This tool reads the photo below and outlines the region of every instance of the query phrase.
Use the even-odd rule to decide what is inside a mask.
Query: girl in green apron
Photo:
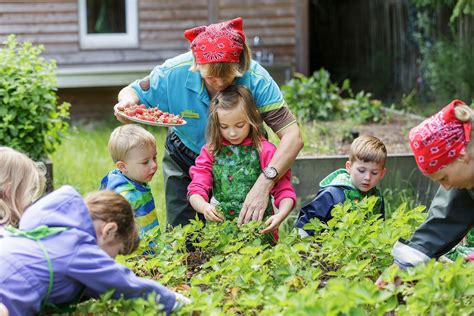
[[[270,193],[279,212],[274,212],[273,206],[270,201],[264,212],[267,226],[261,233],[273,232],[277,239],[277,230],[282,221],[288,216],[295,204],[296,196],[290,181],[290,171],[283,175],[279,176],[275,169],[269,163],[276,150],[275,146],[265,139],[262,127],[262,120],[249,90],[243,86],[231,86],[217,94],[211,102],[207,130],[207,144],[202,148],[195,165],[190,170],[191,182],[188,188],[188,197],[191,205],[198,212],[203,214],[206,220],[219,222],[238,218],[246,196],[262,172],[266,178],[274,182],[274,186]],[[258,214],[254,214],[253,219],[258,219]]]

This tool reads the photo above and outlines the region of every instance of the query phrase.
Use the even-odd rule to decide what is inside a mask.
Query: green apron
[[[223,213],[226,220],[231,220],[238,217],[246,197],[248,193],[255,183],[262,172],[258,150],[251,146],[235,145],[229,145],[223,147],[214,157],[212,170],[213,176],[213,196],[218,202],[218,206]],[[265,217],[272,215],[273,211],[270,198],[265,214]]]

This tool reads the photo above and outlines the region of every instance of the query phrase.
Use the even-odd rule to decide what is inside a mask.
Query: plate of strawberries
[[[131,121],[144,124],[156,126],[177,126],[184,125],[187,123],[181,116],[162,111],[156,107],[148,108],[143,104],[138,105],[126,105],[125,106],[117,105],[115,108],[116,113],[121,116]]]

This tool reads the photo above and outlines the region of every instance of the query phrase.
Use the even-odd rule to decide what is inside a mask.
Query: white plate
[[[139,123],[148,125],[165,127],[176,126],[181,126],[186,124],[187,123],[183,118],[183,122],[179,124],[173,123],[167,123],[153,122],[145,120],[137,119],[139,118],[127,116],[124,112],[120,111],[117,110],[116,113],[117,113],[121,116],[131,121]]]

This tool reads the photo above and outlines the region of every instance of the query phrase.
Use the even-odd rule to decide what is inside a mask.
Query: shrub
[[[70,104],[64,103],[57,105],[56,87],[57,85],[55,73],[56,63],[52,60],[46,60],[39,55],[44,51],[43,46],[33,46],[30,42],[18,43],[14,35],[10,35],[4,43],[4,47],[0,51],[0,144],[12,147],[29,154],[31,158],[38,160],[45,158],[56,149],[67,131],[69,126],[65,120],[69,118],[69,110]]]
[[[356,123],[375,122],[379,121],[381,117],[380,106],[380,101],[376,100],[370,100],[371,94],[361,91],[354,95],[350,87],[350,83],[348,79],[344,80],[341,87],[330,81],[330,75],[325,69],[314,72],[311,77],[307,77],[302,74],[296,73],[294,78],[281,88],[286,101],[292,111],[300,121],[319,120],[327,121],[345,118],[352,118]],[[349,98],[342,98],[346,94]]]

